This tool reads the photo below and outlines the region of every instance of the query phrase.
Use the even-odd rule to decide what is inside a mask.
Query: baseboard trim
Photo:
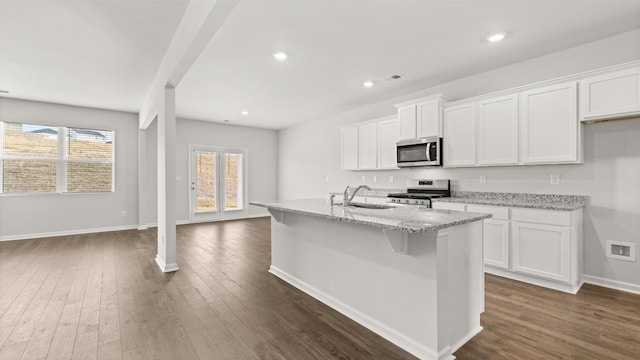
[[[576,295],[583,283],[582,280],[573,285],[569,284],[561,283],[536,277],[510,271],[485,265],[485,273],[491,274],[534,285],[568,293]]]
[[[408,352],[421,359],[428,359],[439,360],[450,359],[450,357],[440,357],[438,353],[411,339],[391,328],[347,305],[331,296],[277,268],[272,265],[269,270],[270,273],[309,295],[325,304],[374,332]],[[443,349],[445,354],[450,352]]]
[[[158,255],[157,255],[155,259],[156,264],[158,265],[162,272],[166,273],[169,272],[173,272],[179,270],[178,266],[176,263],[166,264],[162,258]]]
[[[128,225],[124,226],[95,228],[62,231],[41,233],[28,234],[22,235],[18,235],[0,236],[0,242],[4,241],[25,240],[52,237],[73,235],[77,235],[95,233],[117,231],[140,229],[137,225]]]
[[[625,282],[603,278],[584,274],[583,279],[584,282],[590,284],[604,287],[612,289],[631,293],[640,295],[640,285]]]

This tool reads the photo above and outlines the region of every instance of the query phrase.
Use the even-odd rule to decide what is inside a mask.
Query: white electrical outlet
[[[558,174],[551,174],[550,177],[550,184],[555,185],[560,184],[560,175]]]
[[[374,175],[372,178],[373,183],[376,183],[377,181],[377,176]]]
[[[330,177],[328,174],[326,177],[326,183],[330,183],[331,181]]]
[[[362,183],[365,183],[366,181],[366,176],[362,176]]]
[[[479,183],[482,184],[486,184],[486,176],[482,175],[479,178]]]
[[[394,179],[393,175],[390,175],[389,178],[389,183],[393,183],[394,181]]]
[[[126,217],[126,211],[122,210],[124,211],[121,211],[121,217]]]

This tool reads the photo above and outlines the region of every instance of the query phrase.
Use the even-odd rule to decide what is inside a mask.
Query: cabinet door
[[[519,272],[544,278],[564,282],[570,282],[570,229],[566,227],[547,225],[512,222],[512,261],[513,271]]]
[[[399,140],[399,134],[400,128],[398,119],[391,119],[378,122],[378,169],[388,169],[397,168],[396,142]]]
[[[521,113],[520,117],[522,129],[521,134],[522,156],[522,162],[526,164],[544,164],[578,162],[578,140],[579,132],[577,114],[577,87],[576,82],[571,82],[527,91],[520,94]]]
[[[444,152],[443,156],[445,166],[471,166],[475,165],[476,159],[476,103],[471,103],[448,108],[444,112],[444,135],[443,142]]]
[[[341,149],[342,161],[341,165],[343,170],[354,170],[358,169],[358,129],[357,125],[352,127],[344,128],[341,131]]]
[[[432,136],[442,137],[441,122],[440,100],[433,100],[431,101],[424,102],[416,104],[417,118],[416,124],[417,130],[417,138],[426,137],[434,137]]]
[[[640,113],[640,68],[635,68],[629,70],[606,74],[586,79],[580,82],[581,105],[581,120],[586,120],[603,119],[627,116]]]
[[[518,99],[517,94],[505,96],[484,100],[478,102],[478,164],[483,165],[506,165],[518,163]]]
[[[375,169],[377,165],[377,143],[378,139],[377,132],[377,123],[369,123],[371,124],[361,125],[358,128],[358,169]]]
[[[398,110],[398,119],[400,123],[400,135],[399,140],[415,139],[417,137],[416,122],[416,105],[407,105],[409,106],[399,107]]]
[[[486,219],[483,223],[483,236],[484,264],[505,269],[509,269],[509,221],[502,220]]]

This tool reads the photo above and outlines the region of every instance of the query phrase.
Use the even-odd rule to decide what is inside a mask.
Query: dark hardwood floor
[[[411,355],[268,273],[270,259],[269,218],[178,226],[178,272],[163,275],[155,264],[156,242],[154,230],[113,232],[0,243],[0,359],[346,359],[415,359]],[[640,296],[587,285],[575,296],[486,275],[486,311],[481,319],[485,330],[456,352],[458,359],[640,359]]]

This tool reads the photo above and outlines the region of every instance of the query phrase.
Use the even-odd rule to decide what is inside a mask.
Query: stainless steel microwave
[[[427,137],[424,138],[400,141],[396,143],[397,153],[397,166],[400,167],[442,166],[442,139],[438,137]]]

